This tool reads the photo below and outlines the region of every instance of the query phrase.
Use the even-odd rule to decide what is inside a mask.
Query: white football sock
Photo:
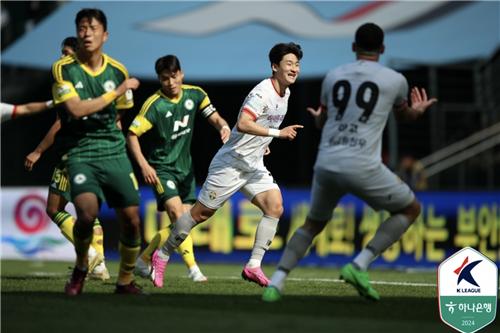
[[[275,271],[271,278],[270,286],[276,287],[280,292],[282,292],[284,288],[284,284],[286,279],[288,275],[288,273],[282,270],[279,269]]]
[[[190,211],[186,211],[175,223],[167,240],[159,252],[159,257],[167,261],[169,257],[186,238],[189,234],[192,228],[197,224],[192,217]]]
[[[362,270],[366,270],[373,260],[377,257],[393,244],[398,241],[411,224],[411,222],[408,217],[402,214],[395,214],[390,217],[380,225],[372,239],[367,245],[365,249],[354,259],[353,263]]]
[[[247,265],[252,268],[260,266],[263,257],[265,253],[269,248],[276,233],[278,223],[280,219],[270,216],[264,215],[258,225],[255,237],[255,240],[250,259]]]
[[[290,272],[298,263],[304,256],[307,250],[312,243],[313,237],[309,232],[302,228],[298,228],[288,242],[281,258],[278,265],[278,269],[286,272]]]

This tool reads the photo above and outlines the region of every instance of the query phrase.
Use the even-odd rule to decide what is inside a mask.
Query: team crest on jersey
[[[176,187],[175,183],[171,180],[168,180],[166,183],[167,187],[169,187],[171,189],[175,189]]]
[[[115,82],[111,80],[108,80],[104,82],[103,87],[106,92],[111,92],[109,91],[115,90],[116,86]]]
[[[215,191],[209,191],[209,196],[210,200],[215,200],[217,196]]]
[[[188,110],[192,110],[194,106],[194,104],[193,100],[189,99],[187,99],[184,104],[184,107]]]
[[[80,173],[74,176],[73,181],[74,183],[79,185],[84,183],[86,180],[86,176],[84,174]]]

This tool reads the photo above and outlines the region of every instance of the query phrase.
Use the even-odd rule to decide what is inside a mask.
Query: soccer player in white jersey
[[[254,282],[262,286],[267,286],[269,281],[261,269],[261,262],[275,235],[279,219],[283,211],[282,195],[279,188],[263,162],[263,157],[272,139],[277,138],[292,140],[296,137],[298,128],[302,128],[301,124],[278,129],[286,114],[290,91],[288,87],[295,82],[300,71],[300,60],[303,54],[299,45],[292,43],[279,43],[271,49],[269,55],[273,76],[260,82],[247,96],[240,110],[236,126],[232,130],[229,139],[214,157],[209,168],[208,175],[196,202],[190,211],[185,212],[176,222],[167,241],[160,250],[155,251],[152,258],[153,274],[153,284],[157,287],[162,287],[165,268],[170,256],[196,225],[207,220],[239,189],[263,212],[263,216],[257,228],[254,245],[250,259],[242,271],[242,277],[246,280]]]
[[[315,166],[311,195],[311,207],[304,224],[293,234],[285,249],[277,269],[263,295],[263,300],[270,302],[280,300],[286,277],[304,255],[315,237],[324,229],[340,199],[347,193],[351,193],[361,198],[376,210],[383,209],[391,213],[390,217],[382,223],[369,243],[352,261],[341,269],[341,278],[356,288],[360,295],[372,300],[378,300],[379,296],[376,290],[370,285],[367,268],[374,259],[399,239],[420,213],[421,206],[408,186],[404,183],[381,162],[381,136],[390,112],[394,111],[397,115],[413,119],[423,114],[436,100],[428,99],[424,89],[413,88],[411,92],[411,107],[407,104],[408,83],[402,75],[378,63],[380,55],[384,50],[383,38],[384,34],[380,27],[372,23],[367,23],[358,28],[352,48],[356,55],[356,61],[336,68],[328,73],[323,82],[321,92],[321,106],[317,109],[307,108],[315,117],[316,124],[323,129],[319,150]]]

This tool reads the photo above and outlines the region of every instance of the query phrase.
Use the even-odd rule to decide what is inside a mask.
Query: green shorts
[[[56,194],[63,197],[66,201],[70,201],[71,199],[70,191],[70,187],[68,175],[65,162],[60,161],[54,169],[49,187],[49,193]]]
[[[175,173],[162,171],[157,171],[157,175],[161,182],[154,187],[154,191],[157,202],[157,207],[158,211],[165,211],[164,204],[169,198],[179,196],[183,204],[192,204],[196,201],[195,188],[196,187],[194,174],[191,172],[187,175],[180,175]]]
[[[136,179],[130,162],[127,157],[119,157],[115,159],[110,159],[87,162],[67,161],[67,168],[70,181],[72,202],[79,194],[90,192],[95,194],[100,201],[104,198],[110,208],[122,208],[139,205],[139,199],[138,184]]]

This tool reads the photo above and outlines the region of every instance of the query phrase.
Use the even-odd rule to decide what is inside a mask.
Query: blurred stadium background
[[[206,2],[126,2],[2,1],[1,101],[15,104],[51,99],[51,64],[58,58],[60,41],[75,32],[74,15],[82,7],[99,7],[107,14],[110,37],[104,51],[126,65],[131,75],[140,78],[141,86],[135,94],[135,108],[125,117],[125,126],[129,123],[147,97],[159,88],[154,73],[154,60],[169,53],[178,55],[186,75],[185,82],[202,86],[222,115],[233,125],[244,97],[256,83],[271,74],[266,53],[276,42],[293,41],[302,45],[304,52],[301,77],[293,87],[285,124],[299,123],[306,126],[294,142],[275,141],[265,162],[284,191],[285,210],[278,236],[264,262],[271,264],[276,262],[289,235],[302,222],[307,210],[310,183],[320,135],[305,107],[318,105],[321,81],[327,70],[355,58],[350,49],[355,28],[363,22],[374,21],[386,30],[386,51],[381,61],[403,73],[411,85],[423,87],[440,102],[415,123],[397,122],[391,118],[384,133],[383,157],[386,164],[412,183],[425,207],[422,216],[399,243],[386,252],[374,265],[389,267],[435,267],[447,256],[463,246],[474,246],[498,263],[500,259],[500,16],[499,2]],[[2,259],[47,259],[72,260],[73,251],[44,213],[44,201],[53,166],[57,163],[54,152],[49,150],[30,173],[23,169],[24,157],[35,148],[55,119],[54,111],[8,122],[1,126]],[[241,196],[235,196],[212,221],[197,229],[194,235],[199,262],[243,262],[251,246],[259,212]],[[345,197],[325,233],[320,236],[305,263],[328,265],[339,265],[350,260],[372,234],[384,217],[384,212],[376,213],[354,197]],[[211,159],[220,145],[217,133],[202,120],[198,120],[192,150],[198,184],[203,182]],[[142,186],[141,214],[144,222],[144,241],[148,241],[167,218],[157,214],[151,190]],[[101,219],[104,223],[106,256],[116,257],[117,229],[113,212],[103,206]]]
[[[303,45],[302,75],[293,87],[285,124],[299,123],[305,126],[295,142],[274,141],[266,163],[283,190],[285,210],[277,237],[264,260],[266,273],[271,273],[289,236],[307,214],[310,183],[320,135],[305,107],[318,105],[321,81],[328,69],[355,59],[350,48],[356,26],[368,21],[376,22],[386,30],[386,51],[381,61],[405,74],[411,86],[422,86],[440,102],[415,123],[396,122],[392,117],[384,133],[383,160],[415,188],[424,212],[399,243],[390,248],[375,262],[371,277],[384,300],[375,307],[358,298],[354,291],[339,281],[337,268],[355,255],[385,217],[385,212],[376,213],[355,197],[344,198],[328,226],[302,263],[317,268],[297,268],[287,287],[286,301],[281,304],[263,304],[259,301],[260,289],[242,282],[237,276],[250,251],[260,212],[239,194],[228,202],[211,221],[193,230],[197,259],[210,281],[205,285],[195,285],[186,279],[183,264],[170,264],[167,287],[159,291],[146,286],[155,295],[142,299],[111,298],[113,283],[88,282],[84,295],[75,303],[61,295],[68,264],[74,257],[74,250],[44,213],[47,188],[56,159],[54,151],[47,151],[30,174],[23,169],[24,157],[35,148],[55,119],[54,111],[1,124],[1,187],[2,330],[6,332],[56,332],[100,330],[114,332],[160,331],[275,332],[285,331],[346,332],[443,332],[446,326],[438,321],[434,269],[450,254],[467,245],[476,248],[500,265],[500,2],[372,2],[368,1],[346,2],[171,2],[1,1],[1,101],[14,104],[51,99],[51,63],[58,58],[61,39],[74,34],[74,15],[83,7],[98,7],[106,12],[110,37],[104,51],[125,64],[131,75],[140,78],[141,86],[135,94],[135,107],[125,118],[125,129],[148,96],[158,89],[153,66],[155,59],[166,54],[178,55],[186,75],[185,82],[203,86],[219,111],[233,126],[241,104],[249,89],[270,74],[267,52],[274,43],[292,41]],[[197,121],[192,149],[198,184],[203,182],[211,159],[220,145],[216,132],[201,119]],[[158,215],[150,188],[141,186],[141,212],[145,243],[168,221],[166,215]],[[114,215],[104,204],[100,218],[105,232],[105,252],[112,275],[117,275],[117,227]],[[498,332],[498,323],[488,327],[484,332]]]

